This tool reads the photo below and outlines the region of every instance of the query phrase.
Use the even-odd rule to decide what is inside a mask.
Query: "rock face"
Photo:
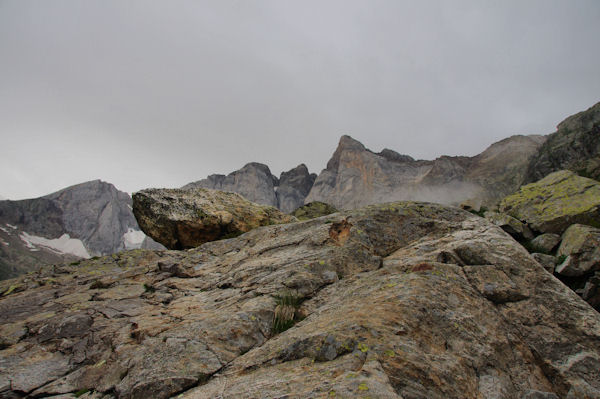
[[[277,200],[277,207],[285,213],[290,213],[304,204],[304,201],[313,185],[316,178],[316,174],[309,174],[308,168],[303,163],[297,167],[281,174],[279,180],[279,185],[276,192]]]
[[[600,221],[600,183],[594,180],[578,176],[569,171],[559,171],[551,174],[538,182],[522,186],[518,192],[503,199],[500,204],[499,210],[527,223],[533,229],[539,232],[562,234],[571,224],[578,223],[588,224]]]
[[[194,248],[206,242],[238,235],[260,226],[282,223],[288,223],[296,219],[288,215],[282,213],[273,207],[263,206],[250,202],[238,194],[207,189],[197,188],[193,189],[148,189],[133,194],[133,211],[142,230],[156,241],[171,249],[183,249]]]
[[[205,188],[238,193],[248,200],[259,204],[277,207],[284,212],[288,213],[302,205],[316,178],[316,174],[310,174],[306,166],[302,164],[286,172],[282,173],[279,179],[273,175],[267,165],[256,163],[249,163],[239,170],[235,171],[228,175],[211,175],[205,179],[185,185],[182,189]]]
[[[299,223],[260,227],[234,239],[211,242],[189,251],[129,251],[96,260],[85,260],[77,267],[50,268],[0,284],[0,335],[3,341],[0,352],[0,397],[47,397],[92,389],[96,398],[166,398],[180,394],[179,398],[273,398],[360,397],[393,398],[600,398],[600,315],[545,270],[505,232],[482,218],[458,209],[423,203],[395,203],[344,212]]]
[[[52,194],[40,198],[18,201],[0,201],[0,279],[15,276],[44,264],[55,263],[85,257],[108,254],[127,249],[139,248],[143,246],[157,248],[157,244],[145,239],[139,228],[131,210],[131,199],[127,193],[119,191],[111,184],[97,180],[72,186]]]
[[[277,199],[274,187],[277,186],[277,179],[272,175],[268,166],[258,163],[248,163],[239,170],[235,171],[228,175],[211,175],[207,178],[196,182],[190,183],[182,187],[184,189],[201,188],[205,188],[229,192],[235,192],[241,195],[248,200],[255,203],[272,206],[277,206]]]
[[[600,102],[587,110],[571,116],[558,125],[556,132],[550,135],[537,154],[532,158],[527,170],[525,181],[527,183],[536,181],[555,171],[568,169],[585,176],[600,180]]]
[[[334,154],[315,182],[305,202],[318,201],[329,203],[338,208],[351,209],[370,204],[398,200],[426,200],[445,204],[458,203],[474,198],[491,203],[516,190],[522,181],[524,169],[545,139],[543,136],[514,136],[494,144],[476,157],[452,157],[444,156],[432,161],[416,161],[408,156],[386,149],[377,154],[368,150],[359,142],[348,136],[343,136]]]
[[[307,220],[327,215],[338,212],[338,210],[330,205],[322,202],[312,202],[298,208],[291,213],[294,216],[299,220]]]

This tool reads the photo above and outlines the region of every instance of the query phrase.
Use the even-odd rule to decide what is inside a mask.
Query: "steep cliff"
[[[415,160],[387,149],[379,153],[375,153],[367,149],[359,142],[348,136],[343,136],[327,167],[317,178],[305,202],[318,201],[329,203],[337,207],[349,209],[380,202],[402,200],[423,200],[448,204],[457,203],[472,198],[491,203],[516,190],[520,186],[523,176],[523,172],[531,157],[545,140],[544,136],[513,136],[492,145],[482,153],[474,157],[455,157],[443,156],[432,161]]]

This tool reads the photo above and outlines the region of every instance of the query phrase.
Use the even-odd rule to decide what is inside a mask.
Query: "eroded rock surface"
[[[3,341],[0,357],[0,397],[71,395],[84,389],[93,389],[97,398],[187,398],[284,398],[358,397],[395,398],[509,398],[600,397],[600,315],[542,267],[506,233],[484,219],[458,209],[423,203],[394,203],[349,211],[298,223],[260,227],[233,239],[207,243],[190,251],[134,251],[84,262],[78,267],[48,268],[21,278],[0,283],[0,335]],[[275,314],[292,305],[294,324],[287,329],[273,329]]]
[[[142,230],[156,241],[171,249],[186,249],[196,247],[203,243],[224,238],[229,238],[243,233],[260,226],[282,223],[286,223],[296,220],[293,216],[287,215],[272,207],[259,205],[251,202],[236,193],[199,188],[193,189],[146,189],[133,194],[133,211]]]
[[[569,171],[559,171],[551,174],[537,182],[523,186],[515,193],[504,198],[499,205],[499,210],[527,223],[533,229],[539,232],[561,234],[571,225],[577,223],[588,224],[600,221],[600,182],[590,179],[578,176]]]

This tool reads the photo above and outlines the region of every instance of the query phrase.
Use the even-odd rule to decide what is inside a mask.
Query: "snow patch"
[[[10,228],[14,230],[18,229],[17,228],[16,226],[6,223],[5,225]]]
[[[0,243],[1,243],[6,246],[7,246],[11,245],[7,242],[1,239],[0,238]]]
[[[128,230],[123,236],[123,242],[126,250],[137,249],[141,248],[141,246],[146,236],[142,231],[136,230],[132,228],[128,228]]]
[[[0,226],[0,230],[1,230],[7,234],[9,235],[11,234],[9,230],[5,228]]]
[[[91,258],[81,240],[70,238],[69,234],[64,234],[60,237],[56,239],[49,239],[32,235],[31,235],[23,231],[20,235],[21,240],[24,241],[26,246],[32,251],[39,251],[36,245],[60,254],[70,254],[84,258]]]

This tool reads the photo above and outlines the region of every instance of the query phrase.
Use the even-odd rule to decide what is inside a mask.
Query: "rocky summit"
[[[337,213],[302,222],[260,227],[235,238],[211,242],[186,251],[135,250],[83,262],[78,266],[49,267],[14,280],[0,282],[0,397],[111,398],[318,398],[600,398],[600,314],[548,272],[505,232],[485,219],[460,209],[425,203],[404,202],[379,205]]]

